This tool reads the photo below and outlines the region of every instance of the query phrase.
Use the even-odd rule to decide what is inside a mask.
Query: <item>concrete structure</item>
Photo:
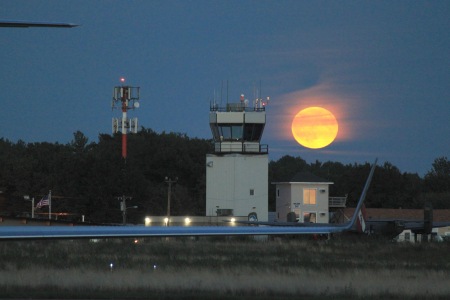
[[[215,104],[211,106],[209,119],[215,147],[213,154],[208,154],[206,158],[206,216],[215,216],[256,217],[260,221],[268,221],[268,146],[260,143],[266,120],[265,107],[266,102],[261,99],[256,99],[251,106],[242,94],[239,103],[229,103],[223,108]]]
[[[276,219],[283,222],[290,221],[320,223],[328,223],[330,219],[329,210],[330,206],[335,207],[345,207],[346,197],[329,197],[329,185],[333,183],[307,172],[298,173],[291,179],[284,182],[277,182],[271,183],[276,185]],[[295,220],[288,218],[288,214],[291,215],[295,213]]]

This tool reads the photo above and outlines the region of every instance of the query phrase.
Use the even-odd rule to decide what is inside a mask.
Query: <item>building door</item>
[[[316,223],[317,221],[317,217],[316,212],[304,212],[303,215],[303,222],[306,223]]]

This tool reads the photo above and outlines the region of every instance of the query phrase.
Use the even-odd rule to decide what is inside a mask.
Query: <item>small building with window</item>
[[[276,220],[282,222],[287,222],[287,221],[303,223],[328,223],[330,218],[329,211],[329,187],[333,182],[328,181],[308,172],[300,172],[288,181],[282,182],[273,182],[276,186]],[[340,197],[344,201],[343,205],[345,206],[345,197]],[[293,219],[295,214],[295,220]]]

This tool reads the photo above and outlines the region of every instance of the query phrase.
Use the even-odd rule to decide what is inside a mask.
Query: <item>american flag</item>
[[[40,208],[44,206],[48,206],[49,204],[49,195],[46,195],[37,203],[36,208]]]

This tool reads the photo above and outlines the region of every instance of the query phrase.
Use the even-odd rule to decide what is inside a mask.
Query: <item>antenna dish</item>
[[[139,108],[140,105],[139,102],[134,102],[133,106],[134,104],[134,108]]]

